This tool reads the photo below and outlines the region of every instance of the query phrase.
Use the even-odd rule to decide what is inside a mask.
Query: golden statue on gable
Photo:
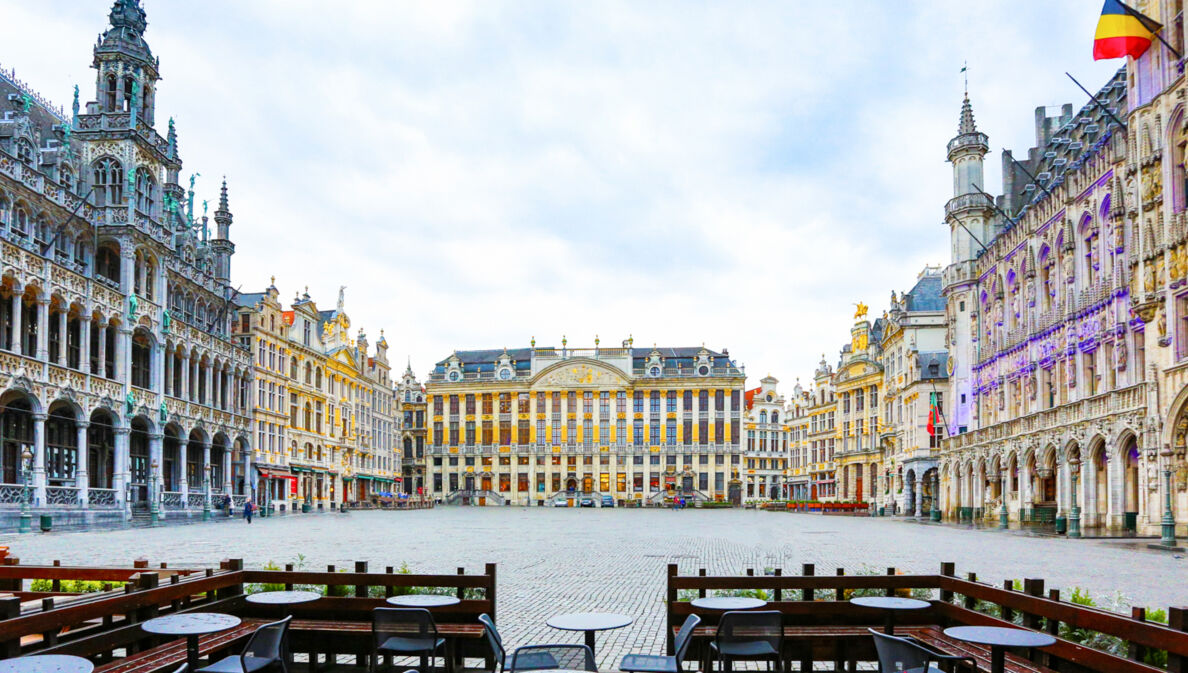
[[[858,302],[854,304],[856,308],[854,316],[855,319],[863,319],[866,317],[868,310],[868,306],[862,302]]]

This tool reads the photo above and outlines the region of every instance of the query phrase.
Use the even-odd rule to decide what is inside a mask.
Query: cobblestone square
[[[908,571],[935,572],[942,561],[955,561],[959,573],[975,572],[985,581],[1042,577],[1050,588],[1084,587],[1102,598],[1120,592],[1136,605],[1163,607],[1188,603],[1184,558],[1142,548],[1146,541],[1072,540],[909,523],[893,520],[736,510],[702,511],[536,508],[447,508],[401,512],[372,511],[296,516],[160,528],[5,537],[5,542],[24,563],[127,564],[137,557],[173,564],[209,564],[223,558],[243,558],[248,566],[293,562],[301,554],[310,569],[367,560],[373,571],[406,563],[416,572],[478,571],[486,561],[498,563],[497,620],[509,646],[547,642],[581,642],[581,633],[555,631],[544,624],[549,615],[577,611],[611,611],[633,616],[634,625],[597,636],[599,665],[610,669],[628,651],[662,652],[664,567],[675,561],[683,572],[742,574],[748,568],[780,567],[787,573],[797,573],[802,563],[816,563],[818,574],[832,574],[837,566],[851,573],[893,567]]]

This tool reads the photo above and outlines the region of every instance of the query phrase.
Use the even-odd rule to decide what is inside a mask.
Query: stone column
[[[57,351],[57,361],[60,366],[67,367],[68,316],[67,309],[59,312],[58,318],[59,328],[59,339]]]
[[[91,328],[92,317],[88,315],[80,317],[80,333],[79,337],[80,367],[80,371],[85,374],[91,374],[90,362]]]
[[[45,423],[48,414],[39,412],[33,414],[34,425],[33,470],[32,478],[34,502],[35,506],[46,506],[46,489],[47,483],[46,462]]]
[[[181,391],[175,391],[175,396],[181,399],[186,400],[191,399],[189,394],[190,390],[189,386],[190,382],[189,352],[183,351],[181,355]]]
[[[165,366],[164,347],[162,342],[154,340],[150,350],[151,358],[150,360],[152,368],[151,373],[151,381],[152,389],[164,398],[165,384]]]
[[[162,463],[163,433],[155,432],[149,435],[149,466],[148,489],[150,517],[150,522],[155,525],[162,514],[161,505],[163,486],[163,481],[161,477]]]
[[[188,476],[188,454],[189,442],[186,438],[185,440],[179,441],[178,458],[180,465],[180,491],[182,495],[182,499],[183,507],[188,508],[189,481]]]
[[[210,476],[211,472],[211,453],[212,443],[210,439],[206,439],[203,444],[203,457],[204,493],[207,503],[210,503],[211,494],[212,493]]]
[[[229,495],[233,493],[232,487],[233,483],[232,470],[231,471],[232,461],[233,445],[225,450],[223,454],[223,472],[224,482],[223,489],[224,493]]]
[[[213,362],[204,367],[203,375],[205,379],[206,385],[205,384],[206,394],[203,403],[209,406],[213,407],[214,394],[213,381]]]
[[[37,298],[37,344],[36,355],[37,359],[48,363],[49,355],[49,344],[48,340],[49,332],[49,315],[50,297],[42,290],[40,294]]]
[[[129,481],[130,455],[130,427],[122,427],[118,426],[114,428],[115,451],[113,471],[113,487],[116,491],[117,502],[122,504],[126,510],[128,505],[127,488]]]
[[[117,334],[115,379],[121,381],[130,382],[131,378],[131,357],[130,359],[132,332],[133,332],[132,325],[127,322],[122,322],[119,326]]]
[[[917,469],[914,491],[914,516],[919,519],[922,515],[923,485],[924,481],[922,472]]]
[[[195,402],[199,400],[199,381],[200,371],[199,366],[200,362],[200,358],[192,358],[189,364],[190,370],[190,386],[188,392],[188,400]]]
[[[1115,442],[1108,442],[1105,447],[1107,459],[1107,491],[1108,501],[1104,506],[1099,505],[1101,517],[1101,525],[1114,529],[1121,529],[1124,525],[1124,518],[1125,482],[1124,475],[1125,463],[1119,452],[1118,447]]]
[[[23,302],[23,295],[24,289],[18,286],[14,286],[13,293],[11,300],[12,326],[12,351],[18,355],[23,354],[23,331],[22,324]]]
[[[99,327],[98,342],[98,371],[95,372],[98,376],[106,378],[107,348],[107,335],[110,328],[109,324],[105,324]]]
[[[169,396],[174,394],[172,382],[173,364],[173,356],[172,352],[163,352],[163,372],[164,376],[163,395]]]
[[[76,464],[76,486],[79,490],[78,492],[79,504],[85,507],[88,503],[88,491],[89,487],[88,470],[89,453],[87,440],[89,421],[76,422],[78,452]]]

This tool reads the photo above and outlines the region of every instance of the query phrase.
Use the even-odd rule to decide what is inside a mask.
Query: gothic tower
[[[988,149],[988,136],[977,130],[967,92],[962,105],[957,135],[947,144],[947,156],[953,167],[953,197],[945,206],[945,219],[950,229],[951,247],[951,263],[943,273],[943,291],[947,304],[950,398],[943,403],[948,434],[963,432],[977,426],[971,410],[974,406],[971,372],[977,353],[978,317],[974,262],[988,244],[993,231],[993,208],[989,198],[977,190],[985,190],[983,166]]]
[[[221,188],[219,205],[214,214],[216,225],[216,236],[210,243],[214,257],[215,275],[217,282],[226,284],[230,282],[230,262],[235,250],[235,246],[230,239],[229,232],[233,217],[229,209],[226,180],[224,179]]]
[[[137,119],[152,127],[154,120],[156,83],[159,79],[159,62],[153,55],[143,37],[147,24],[146,15],[138,0],[115,0],[109,15],[110,26],[100,37],[94,49],[93,67],[97,70],[96,88],[97,112],[115,113],[119,112],[131,114],[130,126],[135,128]]]

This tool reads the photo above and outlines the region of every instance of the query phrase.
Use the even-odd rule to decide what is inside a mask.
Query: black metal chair
[[[775,611],[728,611],[723,614],[719,622],[714,639],[710,644],[711,652],[717,660],[722,671],[730,670],[730,666],[734,660],[753,660],[773,663],[777,672],[782,673],[783,632],[781,612]]]
[[[292,616],[279,621],[262,625],[256,629],[240,654],[225,657],[197,670],[196,673],[256,673],[277,665],[283,673],[288,673],[287,663],[289,658],[288,641],[288,629]],[[183,668],[174,673],[182,673]]]
[[[378,669],[378,661],[381,656],[419,656],[421,660],[420,673],[426,673],[429,659],[435,659],[439,650],[444,650],[446,641],[438,635],[436,624],[429,610],[422,608],[374,608],[372,621],[373,647],[370,669],[373,673]],[[443,653],[448,665],[448,657]]]
[[[949,663],[952,670],[957,670],[957,664],[965,664],[970,671],[977,672],[977,662],[972,657],[952,655],[938,651],[909,636],[895,636],[872,628],[868,630],[874,638],[879,664],[879,670],[883,673],[942,673],[942,669],[932,664],[937,663]]]
[[[552,669],[584,670],[596,673],[598,669],[595,663],[593,651],[587,645],[569,644],[554,644],[552,645],[534,645],[517,648],[512,655],[510,665],[503,670],[512,673]]]
[[[692,632],[701,621],[697,615],[689,614],[675,638],[674,643],[675,654],[673,656],[634,654],[625,655],[621,661],[619,669],[628,673],[685,673],[682,664],[692,639]]]

